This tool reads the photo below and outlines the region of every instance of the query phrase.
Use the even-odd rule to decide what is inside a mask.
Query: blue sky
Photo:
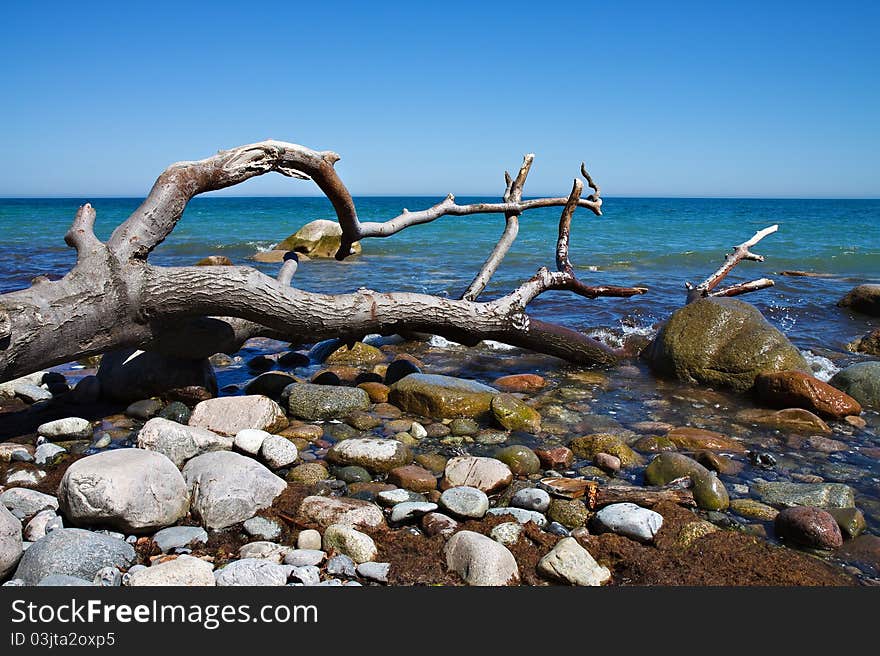
[[[500,194],[504,168],[515,169],[526,151],[538,154],[525,194],[566,194],[583,158],[608,196],[880,197],[880,38],[880,10],[874,2],[515,2],[286,2],[138,3],[5,3],[1,11],[0,196],[144,196],[159,172],[172,161],[202,158],[219,149],[272,137],[342,154],[338,169],[354,194]],[[307,195],[316,193],[312,184],[268,175],[231,190],[238,195]]]

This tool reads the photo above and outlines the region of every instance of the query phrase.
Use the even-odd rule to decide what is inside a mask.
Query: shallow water
[[[697,199],[607,199],[604,216],[599,219],[584,211],[576,216],[571,256],[583,280],[622,285],[645,285],[651,292],[643,297],[589,301],[565,294],[547,294],[530,306],[533,315],[583,330],[617,347],[631,334],[650,336],[658,323],[684,302],[684,281],[699,281],[720,265],[725,251],[767,225],[779,224],[780,230],[753,249],[767,258],[766,263],[742,263],[731,277],[731,283],[766,276],[776,279],[776,287],[747,297],[806,354],[818,377],[827,380],[837,369],[865,357],[845,351],[845,345],[880,322],[836,308],[835,302],[855,284],[880,281],[880,201],[715,200]],[[751,465],[746,456],[737,456],[745,465],[740,475],[722,477],[734,496],[756,479],[791,480],[808,474],[853,486],[872,533],[880,533],[880,462],[861,450],[880,446],[880,416],[872,411],[863,415],[869,425],[863,431],[835,421],[831,438],[846,445],[834,454],[806,446],[774,431],[741,424],[734,415],[752,404],[746,397],[656,379],[638,360],[608,372],[606,383],[587,386],[577,378],[578,370],[551,358],[489,344],[470,350],[436,337],[429,343],[411,347],[431,371],[489,381],[508,373],[536,372],[546,376],[552,384],[534,401],[557,428],[545,439],[562,444],[588,431],[592,416],[606,417],[626,427],[647,420],[712,429],[741,439],[749,450],[770,453],[778,463],[772,470]],[[504,220],[495,216],[451,217],[364,244],[364,255],[342,263],[313,260],[300,265],[295,285],[313,291],[342,292],[365,286],[384,291],[414,291],[459,296],[499,235]],[[208,255],[225,255],[238,264],[255,264],[247,258],[270,247],[311,219],[333,216],[324,198],[216,198],[195,199],[172,237],[158,248],[152,259],[155,264],[184,265]],[[0,292],[23,287],[37,274],[61,276],[74,262],[62,239],[79,200],[0,200],[3,264],[0,268]],[[540,210],[524,216],[519,239],[487,291],[487,298],[506,292],[543,265],[552,266],[558,210]],[[219,384],[241,386],[254,375],[243,363],[256,354],[284,351],[284,344],[262,339],[242,351],[235,364],[218,369]],[[357,201],[362,218],[380,220],[394,215],[403,207],[423,209],[439,198],[364,198]],[[98,233],[103,239],[139,202],[133,199],[97,199]],[[830,274],[824,277],[787,277],[773,274],[788,268]],[[509,443],[537,444],[535,436],[513,435]],[[468,445],[472,454],[491,453],[492,446]],[[425,440],[419,450],[442,447]],[[256,265],[273,274],[279,265]]]

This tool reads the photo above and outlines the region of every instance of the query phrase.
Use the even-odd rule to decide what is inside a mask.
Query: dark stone
[[[406,359],[400,359],[392,362],[387,366],[384,383],[389,386],[407,376],[411,374],[422,373],[418,366]]]
[[[334,373],[329,371],[325,371],[314,377],[311,381],[312,384],[319,385],[341,386],[341,379]]]
[[[290,351],[283,354],[278,358],[277,362],[279,366],[290,369],[308,366],[310,363],[309,357],[305,354],[294,351]]]
[[[828,512],[819,508],[811,507],[794,507],[784,509],[777,515],[774,523],[777,536],[785,541],[807,547],[823,549],[836,549],[842,546],[843,542],[842,534],[835,518]]]

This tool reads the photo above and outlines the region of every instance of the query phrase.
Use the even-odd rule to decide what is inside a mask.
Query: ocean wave
[[[811,368],[815,377],[825,383],[841,370],[840,367],[836,366],[829,358],[818,355],[809,350],[800,350],[802,354]]]

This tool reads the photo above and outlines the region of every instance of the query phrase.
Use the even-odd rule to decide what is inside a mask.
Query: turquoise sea
[[[579,329],[600,328],[613,333],[652,326],[683,302],[684,281],[700,281],[718,266],[727,250],[767,225],[779,224],[779,232],[765,239],[753,250],[766,256],[765,263],[743,262],[730,278],[741,281],[766,276],[776,279],[777,287],[747,297],[803,349],[841,351],[849,340],[865,333],[871,321],[836,309],[834,302],[856,283],[880,280],[880,200],[671,199],[606,198],[601,218],[579,209],[574,221],[571,256],[584,281],[649,286],[650,294],[632,299],[585,300],[563,293],[544,295],[532,307],[534,315]],[[476,215],[467,217],[446,217],[427,225],[410,228],[390,238],[366,241],[363,256],[345,261],[311,261],[300,266],[294,284],[313,291],[342,292],[364,286],[383,291],[415,291],[456,296],[464,290],[504,227],[501,215]],[[238,264],[250,264],[272,274],[278,265],[256,264],[249,259],[256,251],[268,249],[311,219],[334,217],[327,199],[308,197],[207,197],[194,198],[172,236],[154,252],[152,263],[185,266],[207,255],[225,255]],[[88,200],[98,209],[97,232],[104,239],[141,201],[133,198],[0,199],[0,292],[22,288],[36,275],[61,276],[74,262],[73,253],[62,240],[78,205]],[[552,267],[559,210],[550,207],[523,215],[519,237],[484,297],[503,294],[543,265]],[[429,197],[364,197],[356,199],[362,220],[382,220],[395,216],[402,208],[423,209],[441,199]],[[773,274],[785,270],[803,270],[831,275],[824,277],[787,277]],[[458,201],[490,200],[461,197]]]

